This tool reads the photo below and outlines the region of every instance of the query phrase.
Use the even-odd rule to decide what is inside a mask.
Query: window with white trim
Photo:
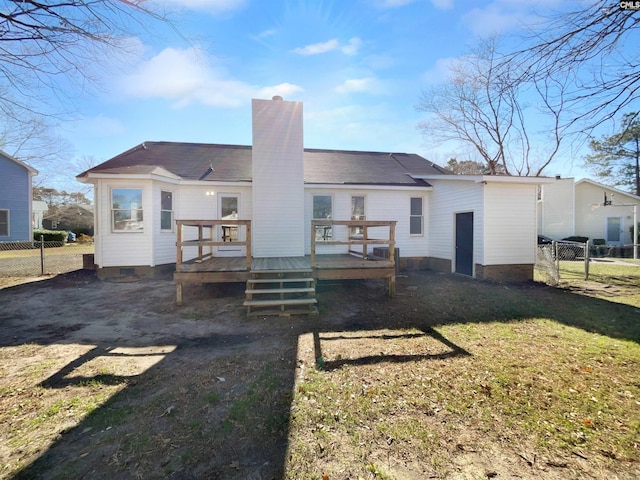
[[[0,210],[0,236],[9,236],[9,210]]]
[[[173,192],[167,191],[161,191],[161,198],[160,225],[162,231],[173,231],[173,219],[174,215],[173,208]]]
[[[423,197],[410,197],[410,235],[418,236],[423,234],[424,221],[423,210]]]
[[[111,206],[112,229],[115,232],[143,232],[142,188],[113,188],[111,192],[112,208]]]

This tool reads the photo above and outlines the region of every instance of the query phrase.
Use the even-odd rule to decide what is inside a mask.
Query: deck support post
[[[396,277],[397,276],[393,275],[388,278],[388,294],[390,298],[391,298],[395,297],[396,293]]]
[[[182,306],[182,290],[183,290],[181,282],[176,282],[176,305],[178,306]]]

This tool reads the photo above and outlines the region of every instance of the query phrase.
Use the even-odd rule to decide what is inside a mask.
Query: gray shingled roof
[[[248,146],[170,142],[145,142],[109,160],[78,175],[79,179],[91,173],[127,174],[152,172],[155,167],[160,167],[185,180],[222,181],[226,182],[251,181],[252,175],[252,148]],[[304,149],[304,183],[319,184],[392,185],[424,186],[428,184],[421,180],[414,180],[410,175],[427,175],[448,174],[452,173],[415,154],[349,151],[314,149]]]

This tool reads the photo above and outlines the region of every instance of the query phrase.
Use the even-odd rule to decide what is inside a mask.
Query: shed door
[[[473,275],[473,212],[462,213],[456,214],[455,250],[455,272],[458,273],[471,276]]]

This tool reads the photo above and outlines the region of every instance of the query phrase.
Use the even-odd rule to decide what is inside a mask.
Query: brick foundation
[[[532,281],[534,272],[534,264],[487,265],[483,266],[476,263],[475,268],[476,279],[496,282],[515,283]]]

